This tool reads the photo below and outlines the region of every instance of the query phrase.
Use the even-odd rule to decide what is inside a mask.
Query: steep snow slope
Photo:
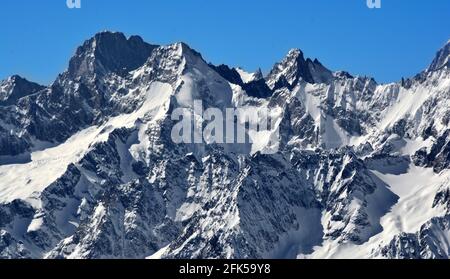
[[[56,146],[33,152],[30,155],[30,162],[22,164],[4,165],[0,165],[0,178],[3,186],[0,190],[0,202],[4,203],[8,203],[18,199],[26,200],[36,207],[38,207],[39,196],[42,191],[65,173],[69,165],[78,163],[90,150],[94,144],[107,140],[110,132],[120,128],[129,128],[134,127],[136,121],[145,117],[153,118],[159,113],[159,109],[168,101],[172,91],[171,85],[160,83],[152,83],[142,97],[146,100],[139,109],[135,112],[114,117],[101,126],[92,126],[77,133],[63,143]]]
[[[411,166],[406,173],[398,175],[384,174],[374,171],[375,174],[383,181],[391,187],[389,189],[399,197],[398,202],[381,218],[380,223],[382,230],[380,233],[374,235],[365,243],[361,245],[351,244],[343,244],[336,241],[326,241],[320,246],[315,247],[313,253],[309,255],[299,255],[299,257],[318,258],[351,258],[386,257],[378,250],[383,246],[388,245],[394,236],[404,233],[416,233],[426,223],[434,217],[442,217],[446,216],[446,209],[442,206],[433,206],[435,196],[441,186],[450,184],[450,172],[448,171],[439,174],[435,174],[432,169],[426,169],[414,166]],[[379,199],[377,207],[382,207],[383,200]]]
[[[249,83],[253,81],[258,80],[263,78],[261,71],[261,70],[256,71],[258,72],[251,73],[247,72],[241,68],[236,68],[236,70],[239,74],[241,78],[244,83]]]

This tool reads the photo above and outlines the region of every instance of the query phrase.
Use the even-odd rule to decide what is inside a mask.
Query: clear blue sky
[[[69,60],[77,46],[97,32],[103,30],[121,31],[128,35],[138,34],[148,42],[162,44],[183,41],[202,53],[206,60],[217,64],[224,63],[233,66],[241,66],[250,71],[260,67],[266,72],[292,48],[301,48],[308,57],[317,58],[325,65],[334,70],[346,70],[354,74],[369,75],[382,82],[395,81],[416,74],[429,64],[437,51],[450,37],[450,0],[382,0],[382,9],[368,10],[365,0],[163,0],[82,0],[82,8],[71,10],[66,7],[66,0],[2,0],[0,4],[0,80],[15,73],[45,84],[53,81],[58,74],[66,69]]]

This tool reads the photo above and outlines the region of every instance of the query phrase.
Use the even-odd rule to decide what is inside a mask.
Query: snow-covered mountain
[[[442,48],[428,68],[414,77],[390,84],[379,84],[371,77],[355,77],[344,71],[332,72],[316,59],[305,58],[300,50],[294,49],[264,77],[260,71],[249,73],[242,69],[207,63],[200,54],[183,43],[161,46],[145,43],[138,35],[127,38],[121,33],[101,32],[78,48],[67,69],[49,86],[39,86],[15,75],[0,83],[0,258],[450,258],[450,42]],[[178,108],[193,109],[193,100],[202,100],[204,108],[264,108],[270,111],[280,133],[249,131],[253,144],[174,144],[170,133],[176,122],[171,119],[171,113]],[[269,155],[264,151],[272,147],[276,135],[278,152]]]

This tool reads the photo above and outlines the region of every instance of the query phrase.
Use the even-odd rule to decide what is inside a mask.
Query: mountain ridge
[[[450,177],[450,112],[450,72],[448,65],[440,66],[446,51],[441,49],[431,67],[415,77],[396,83],[378,84],[371,78],[330,71],[316,59],[305,58],[300,50],[291,50],[266,78],[225,65],[217,66],[207,63],[199,53],[182,42],[163,46],[150,45],[135,36],[127,38],[122,33],[102,32],[85,42],[76,52],[67,71],[59,75],[53,84],[34,93],[27,92],[15,103],[0,107],[0,246],[0,258],[350,258],[449,258],[450,251],[446,245],[450,239],[448,194]],[[269,110],[278,128],[261,133],[249,127],[248,136],[254,140],[252,144],[175,144],[170,137],[175,124],[170,114],[179,107],[193,112],[193,100],[202,100],[204,108],[214,108],[224,112],[230,108],[248,108]],[[265,154],[274,147],[278,152]]]

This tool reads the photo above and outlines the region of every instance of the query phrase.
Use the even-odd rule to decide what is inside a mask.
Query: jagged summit
[[[140,36],[130,36],[128,39],[123,33],[104,31],[95,35],[76,50],[76,53],[69,63],[68,73],[73,78],[77,78],[81,77],[85,78],[96,74],[101,75],[110,72],[115,73],[119,75],[123,75],[143,65],[157,46],[146,43]]]
[[[437,71],[442,69],[445,67],[450,68],[450,40],[449,40],[444,47],[441,48],[437,53],[434,59],[431,64],[427,70],[428,71]]]
[[[171,44],[167,46],[163,46],[159,48],[169,50],[168,54],[174,53],[180,57],[184,57],[188,63],[196,63],[199,59],[204,62],[206,63],[203,58],[200,52],[197,51],[184,42],[176,42],[178,43]]]
[[[236,67],[235,69],[239,74],[241,78],[244,83],[249,83],[258,80],[263,79],[263,77],[262,72],[260,68],[256,71],[252,73],[250,73],[246,71],[242,68],[240,67]]]
[[[24,78],[18,75],[14,75],[9,77],[5,80],[0,82],[0,105],[10,105],[16,103],[19,99],[24,97],[35,93],[41,90],[45,87],[33,82],[31,82]]]
[[[335,73],[334,71],[334,76],[338,78],[351,79],[352,79],[355,77],[348,72],[346,71],[336,71]]]
[[[303,58],[304,56],[304,54],[302,50],[298,48],[292,48],[294,49],[290,49],[287,54],[287,58],[290,59],[297,60],[295,59]]]
[[[268,86],[273,90],[282,87],[287,87],[291,88],[297,84],[301,80],[310,83],[320,83],[329,81],[332,77],[332,72],[326,68],[316,59],[312,60],[308,58],[305,60],[304,54],[300,49],[294,48],[296,49],[291,49],[283,60],[275,65],[266,78]]]
[[[195,56],[202,57],[202,56],[199,52],[194,49],[188,44],[184,42],[178,42],[173,44],[171,44],[181,49],[181,51],[185,54],[194,54]]]
[[[210,63],[209,65],[224,78],[231,83],[238,85],[243,85],[244,83],[241,76],[237,70],[236,68],[231,68],[227,65],[223,64],[221,64],[217,66]]]
[[[216,66],[210,63],[209,66],[214,70],[226,80],[231,83],[239,86],[246,91],[247,95],[251,97],[262,98],[266,98],[271,96],[273,92],[268,86],[265,79],[263,78],[261,69],[254,73],[246,73],[243,69],[239,68],[231,68],[227,65],[223,65]]]

